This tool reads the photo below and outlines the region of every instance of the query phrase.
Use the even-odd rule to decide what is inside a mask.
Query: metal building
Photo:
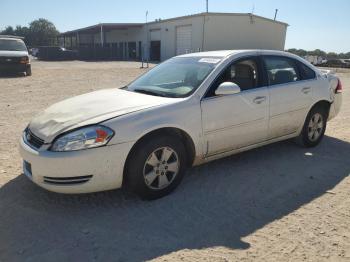
[[[193,15],[155,21],[147,23],[104,23],[63,33],[59,37],[59,42],[63,47],[79,50],[79,54],[82,59],[103,59],[126,60],[135,60],[148,59],[152,61],[162,61],[174,56],[186,53],[202,51],[233,49],[264,49],[283,50],[284,48],[287,28],[288,24],[252,14],[234,13],[202,13]]]

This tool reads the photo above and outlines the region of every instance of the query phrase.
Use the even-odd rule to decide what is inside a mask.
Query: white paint
[[[160,41],[161,39],[161,30],[159,29],[153,29],[155,30],[151,30],[150,33],[150,41]]]
[[[249,51],[232,51],[212,52],[212,57],[221,55],[221,61],[193,94],[185,98],[165,98],[114,89],[99,91],[75,97],[61,102],[50,107],[32,120],[29,127],[34,134],[45,140],[47,144],[40,150],[33,150],[21,140],[21,156],[33,166],[33,181],[48,190],[65,193],[85,193],[117,188],[122,185],[125,160],[133,145],[146,134],[164,127],[181,129],[192,139],[195,151],[195,165],[274,142],[299,136],[308,113],[314,104],[322,100],[332,103],[330,117],[334,117],[339,112],[341,104],[341,94],[333,94],[338,79],[333,75],[325,74],[299,57],[285,52],[257,50]],[[236,94],[206,98],[204,95],[209,87],[220,73],[236,60],[244,57],[258,55],[279,55],[289,57],[305,63],[316,72],[317,78],[309,81],[301,81],[296,84],[285,84],[264,87],[242,91]],[[47,150],[55,137],[78,127],[97,123],[108,127],[115,131],[115,135],[106,147],[70,152],[52,152]],[[68,176],[81,176],[93,173],[94,177],[90,182],[77,186],[60,186],[48,185],[43,182],[43,176],[63,177]],[[299,94],[301,86],[312,88],[308,95]],[[201,54],[185,55],[182,57],[207,57],[211,54],[207,52]],[[292,132],[288,134],[284,131],[289,128],[290,122],[294,124]],[[258,97],[266,97],[261,103],[254,103]],[[294,110],[300,112],[295,115]],[[291,91],[286,89],[296,89]]]
[[[211,58],[203,58],[201,59],[197,62],[203,63],[207,63],[214,64],[218,63],[221,59]]]
[[[184,26],[178,26],[176,29],[176,55],[180,55],[188,53],[192,53],[192,25],[188,25]]]

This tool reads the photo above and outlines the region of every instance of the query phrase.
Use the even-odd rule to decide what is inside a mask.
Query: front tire
[[[31,66],[28,66],[26,70],[26,76],[31,76],[32,75]]]
[[[179,185],[185,173],[186,161],[186,152],[183,143],[175,137],[169,136],[164,136],[158,137],[154,136],[149,139],[142,142],[134,149],[128,161],[127,172],[127,181],[131,189],[143,199],[157,199],[169,194]]]
[[[301,133],[297,139],[298,144],[299,144],[305,147],[314,147],[318,145],[321,141],[324,135],[326,129],[328,114],[324,107],[318,106],[317,106],[312,109],[311,110],[307,116],[302,130]]]

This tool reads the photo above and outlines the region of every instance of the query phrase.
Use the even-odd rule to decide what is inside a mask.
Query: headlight
[[[21,57],[20,62],[21,64],[25,64],[29,63],[29,57],[27,56],[23,57]]]
[[[50,149],[52,151],[73,151],[85,149],[98,147],[106,145],[113,136],[114,132],[109,128],[102,126],[97,125],[95,126],[91,126],[79,129],[66,134],[55,139],[53,144]]]

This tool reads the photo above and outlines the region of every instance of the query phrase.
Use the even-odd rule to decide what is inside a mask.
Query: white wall
[[[286,25],[280,23],[276,23],[265,19],[253,16],[252,17],[245,15],[234,15],[236,16],[228,15],[208,15],[205,20],[204,49],[208,51],[212,50],[239,49],[263,49],[284,50],[286,31]]]
[[[229,15],[225,14],[214,14],[210,13],[205,15],[200,15],[149,23],[140,28],[129,28],[125,30],[114,30],[105,32],[105,43],[136,42],[142,41],[142,48],[145,53],[145,57],[149,57],[149,51],[151,36],[151,30],[160,30],[161,50],[161,60],[163,61],[176,55],[176,26],[192,25],[192,43],[191,52],[216,50],[239,49],[267,49],[284,50],[287,25],[259,17],[242,14]],[[88,35],[80,34],[80,43],[92,43],[92,36]],[[93,37],[95,43],[99,44],[101,40],[100,33],[96,33]]]
[[[192,17],[180,19],[164,21],[164,22],[151,23],[144,27],[149,27],[145,30],[149,32],[151,31],[149,30],[160,29],[161,39],[161,60],[165,60],[176,55],[176,27],[186,25],[192,25],[192,51],[194,52],[202,48],[203,17],[199,16],[194,16],[196,17]]]
[[[199,50],[205,51],[218,50],[243,49],[261,49],[284,50],[287,26],[283,23],[279,23],[255,16],[251,16],[244,14],[241,15],[210,14],[203,16],[195,16],[186,18],[170,20],[162,22],[152,23],[148,24],[147,32],[153,29],[160,29],[161,35],[161,59],[164,60],[176,55],[176,27],[183,25],[192,25],[192,51],[196,52]],[[204,29],[204,38],[203,36]]]

